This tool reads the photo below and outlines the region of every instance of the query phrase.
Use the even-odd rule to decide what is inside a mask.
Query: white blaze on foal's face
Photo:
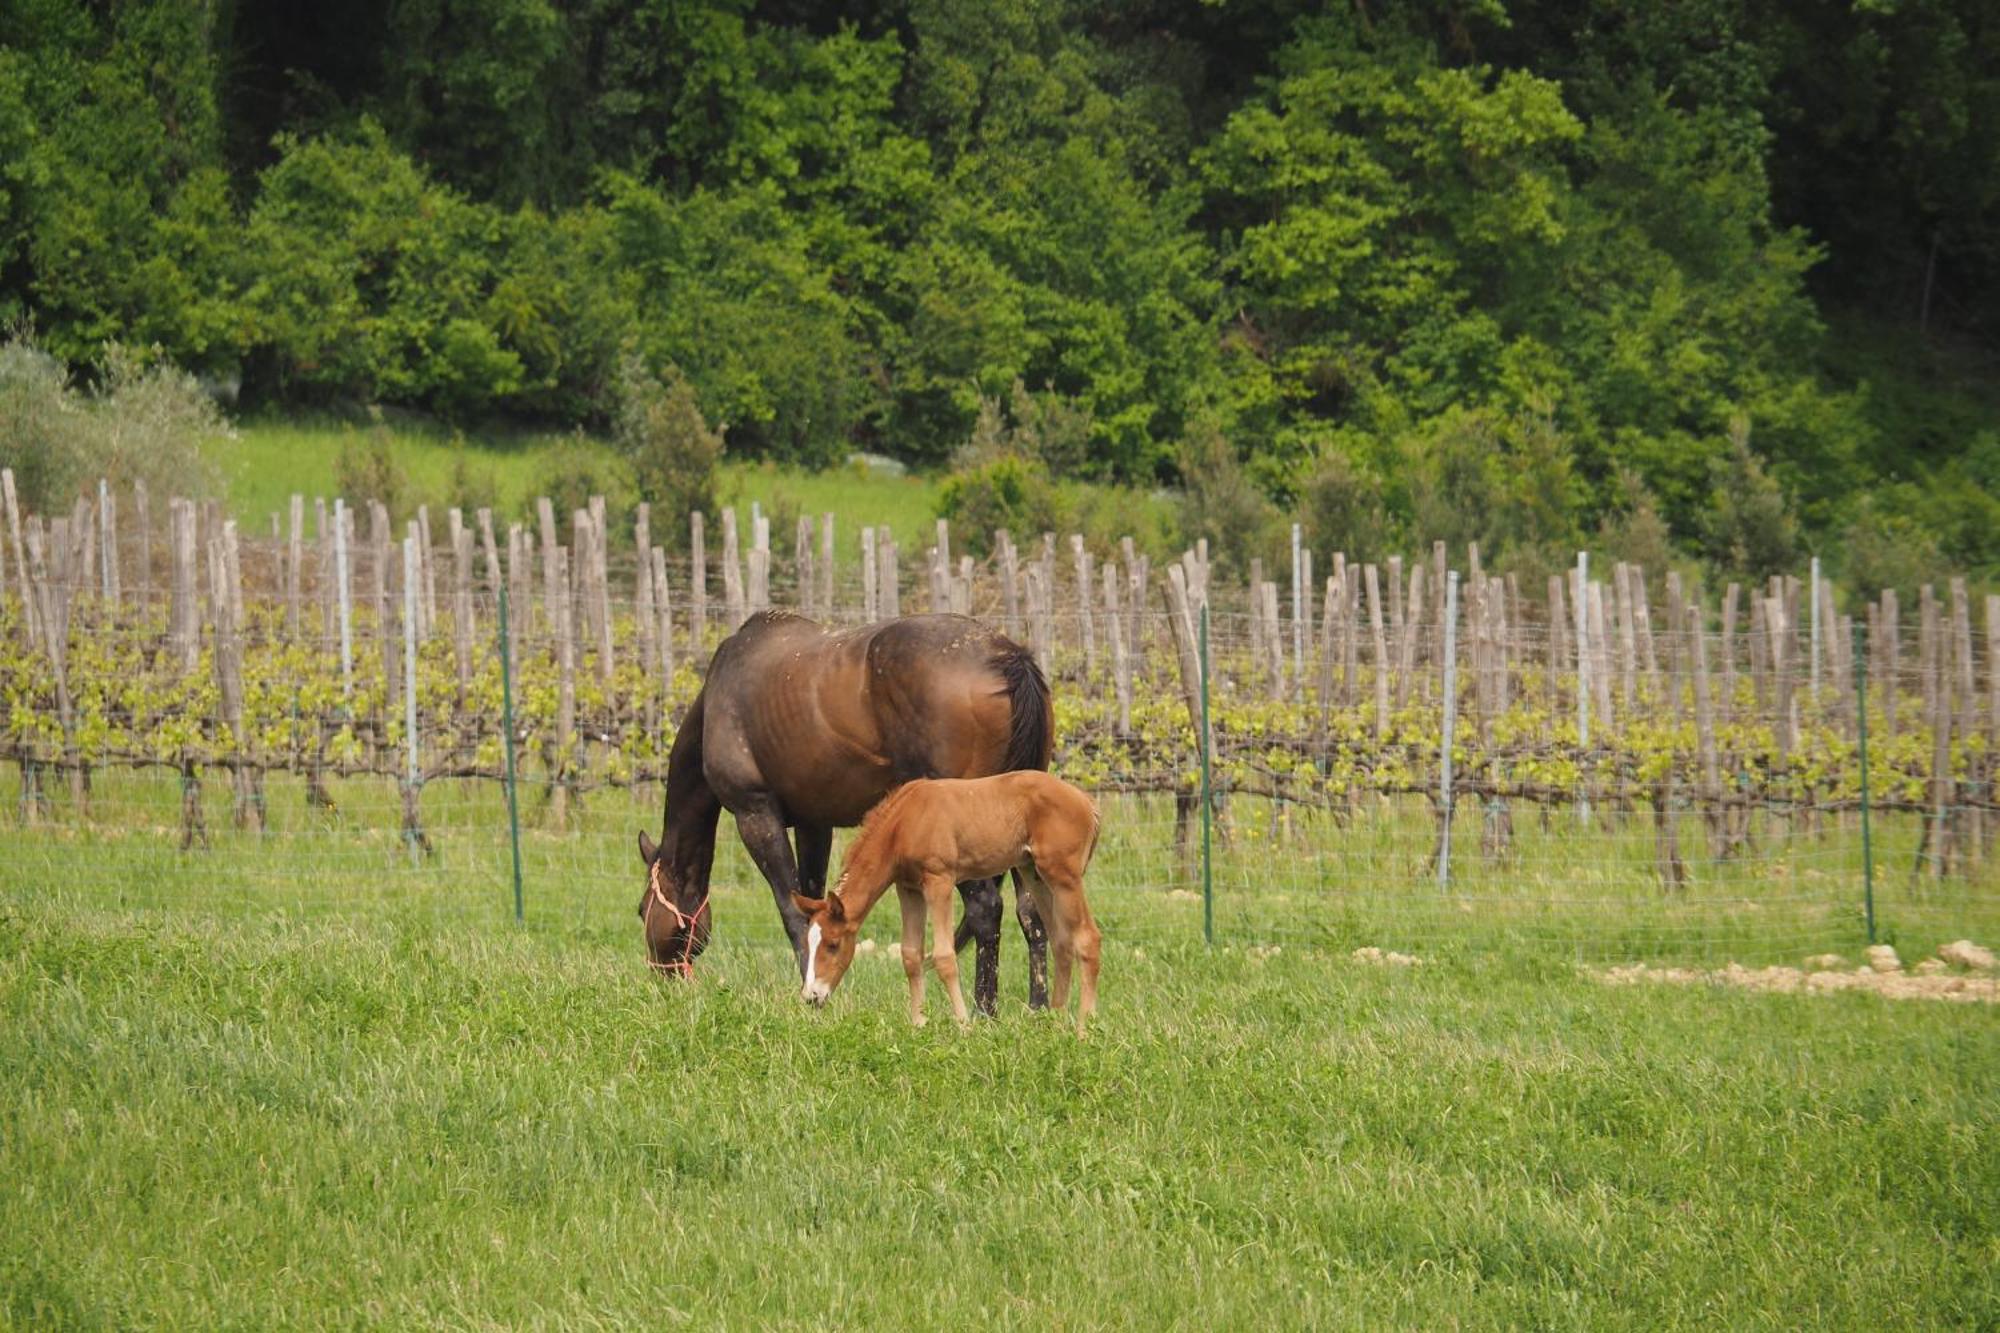
[[[794,895],[794,903],[807,918],[808,926],[805,942],[805,965],[802,998],[816,1004],[823,1003],[837,986],[851,960],[854,929],[837,897],[821,900]]]
[[[806,943],[806,967],[803,992],[804,999],[814,1002],[823,1002],[830,994],[830,987],[818,979],[817,972],[818,955],[823,938],[823,928],[816,919],[809,927]]]

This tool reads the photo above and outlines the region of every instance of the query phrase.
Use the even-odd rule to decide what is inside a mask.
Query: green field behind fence
[[[430,502],[435,513],[456,504],[491,504],[503,520],[531,521],[535,497],[548,492],[560,459],[582,456],[608,481],[623,475],[610,447],[597,438],[520,432],[467,438],[407,423],[380,431],[391,458],[404,477],[409,502]],[[270,514],[286,515],[292,493],[331,498],[340,493],[339,461],[343,448],[360,449],[371,440],[371,428],[347,424],[251,420],[240,425],[231,436],[207,440],[203,452],[220,473],[230,512],[248,533],[268,533]],[[717,477],[718,501],[747,507],[756,501],[768,512],[837,513],[844,524],[892,526],[900,543],[917,547],[934,522],[938,484],[921,475],[892,475],[861,462],[814,473],[757,462],[724,460]],[[608,495],[614,510],[626,511],[636,497],[629,493]]]
[[[1808,819],[1760,816],[1748,847],[1722,862],[1706,856],[1698,819],[1684,821],[1689,880],[1676,891],[1660,887],[1651,814],[1597,809],[1582,826],[1575,808],[1519,807],[1505,855],[1481,851],[1484,810],[1471,802],[1455,816],[1451,884],[1441,889],[1435,875],[1436,821],[1423,798],[1369,798],[1351,810],[1305,807],[1235,795],[1224,806],[1207,878],[1218,941],[1242,946],[1279,944],[1337,954],[1365,945],[1455,955],[1494,949],[1558,960],[1794,964],[1810,953],[1857,950],[1867,942],[1859,817],[1851,812]],[[401,834],[399,797],[381,778],[329,779],[332,811],[309,806],[302,777],[273,773],[266,780],[264,834],[233,828],[228,783],[212,779],[202,788],[208,846],[182,852],[181,782],[172,772],[109,770],[94,775],[90,816],[76,822],[59,786],[45,827],[0,832],[0,883],[90,904],[170,912],[336,916],[394,908],[453,928],[495,929],[513,917],[512,861],[502,785],[488,781],[436,780],[424,785],[424,830],[433,852],[413,858]],[[660,831],[658,787],[606,788],[577,797],[564,831],[550,824],[540,783],[523,785],[523,889],[529,927],[598,940],[633,938],[643,877],[635,848],[637,830]],[[1204,879],[1197,826],[1181,845],[1171,797],[1105,794],[1105,838],[1090,877],[1093,903],[1107,932],[1131,944],[1178,945],[1202,940]],[[1918,816],[1877,814],[1874,845],[1878,937],[1916,957],[1953,938],[2000,938],[2000,890],[1991,868],[1938,881],[1917,858]],[[772,945],[779,939],[769,893],[724,816],[714,877],[720,938],[733,946]],[[869,931],[890,947],[897,927],[893,915],[871,922]],[[852,832],[836,833],[835,865]]]

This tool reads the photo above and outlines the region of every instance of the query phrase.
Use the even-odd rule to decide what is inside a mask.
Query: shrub
[[[1021,545],[1047,531],[1063,532],[1070,525],[1062,496],[1043,468],[1009,452],[979,466],[954,474],[942,485],[936,512],[953,523],[955,541],[971,554],[984,555],[991,550],[995,531],[1005,527]]]
[[[481,507],[499,511],[499,484],[497,474],[490,462],[475,462],[476,454],[467,445],[462,435],[455,435],[453,441],[453,461],[443,492],[438,498],[440,507],[447,509],[454,507],[461,509],[470,524]]]
[[[1313,549],[1326,552],[1342,551],[1352,560],[1377,560],[1389,549],[1390,531],[1382,485],[1377,477],[1343,450],[1330,447],[1306,482],[1301,499],[1300,515],[1306,539]]]
[[[1275,555],[1277,548],[1275,510],[1248,475],[1214,416],[1204,415],[1193,422],[1179,449],[1178,460],[1183,483],[1181,524],[1183,544],[1190,546],[1203,537],[1209,541],[1211,562],[1226,569],[1232,560]]]
[[[1730,453],[1713,467],[1712,494],[1706,533],[1709,556],[1721,569],[1757,580],[1795,569],[1799,546],[1798,529],[1782,491],[1761,460],[1749,448],[1749,425],[1741,417],[1730,425]]]
[[[531,494],[550,498],[559,526],[566,530],[570,517],[576,510],[588,508],[591,495],[604,495],[609,509],[628,509],[635,493],[631,470],[624,458],[593,443],[580,431],[559,437],[555,447],[546,452]],[[672,539],[676,526],[655,516],[653,531],[662,541]],[[536,521],[532,506],[524,518],[530,522]],[[613,525],[612,537],[619,536],[620,525]]]
[[[1091,546],[1107,555],[1116,549],[1121,537],[1132,536],[1136,549],[1152,557],[1156,563],[1179,555],[1177,515],[1173,507],[1134,487],[1101,484],[1079,484],[1070,490],[1066,500],[1074,530],[1082,532]]]
[[[12,468],[22,505],[43,512],[60,506],[73,494],[81,481],[80,459],[90,424],[61,364],[24,338],[15,337],[0,347],[0,419],[7,423],[0,435],[0,466]]]
[[[614,441],[621,456],[630,464],[638,495],[656,508],[653,530],[671,543],[684,531],[686,514],[697,509],[713,514],[717,504],[717,470],[724,448],[723,436],[703,416],[694,388],[676,366],[669,364],[661,377],[653,375],[638,356],[629,354],[620,363]]]
[[[202,496],[214,487],[214,472],[199,448],[202,441],[229,433],[221,414],[192,377],[166,364],[143,365],[128,349],[108,343],[103,351],[103,378],[97,393],[87,396],[75,389],[61,365],[22,335],[0,346],[0,419],[7,427],[0,435],[0,464],[13,468],[22,504],[42,512],[63,508],[102,477],[121,489],[142,480],[154,495]]]
[[[365,434],[345,436],[335,460],[336,489],[352,505],[363,508],[371,502],[381,502],[393,522],[401,518],[409,502],[408,477],[394,458],[389,430],[378,420]]]
[[[1888,497],[1864,496],[1846,530],[1843,546],[1843,578],[1852,589],[1871,596],[1883,589],[1895,589],[1905,605],[1916,605],[1919,585],[1933,581],[1947,565],[1936,532],[1907,512],[1910,488],[1894,488]]]

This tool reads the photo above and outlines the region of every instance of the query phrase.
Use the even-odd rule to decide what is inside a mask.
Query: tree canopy
[[[1358,543],[1458,534],[1526,563],[1639,514],[1688,554],[1749,566],[1775,543],[1842,543],[1883,562],[1912,539],[1989,574],[2000,561],[2000,413],[1990,373],[2000,281],[2000,14],[1975,0],[1706,0],[1660,7],[1591,0],[1446,0],[1327,8],[1280,0],[842,0],[366,0],[335,7],[176,0],[20,0],[0,13],[0,316],[91,377],[120,344],[286,408],[350,401],[398,403],[448,417],[609,426],[631,358],[688,386],[735,452],[818,465],[859,447],[942,465],[992,410],[1016,427],[1057,412],[1063,474],[1144,485],[1179,483],[1220,445],[1251,487]]]

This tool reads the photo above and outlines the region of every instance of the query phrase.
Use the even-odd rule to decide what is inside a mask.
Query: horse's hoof
[[[922,1028],[926,1026],[928,1021],[925,1016],[919,1015],[912,1018],[912,1023],[913,1027]]]

